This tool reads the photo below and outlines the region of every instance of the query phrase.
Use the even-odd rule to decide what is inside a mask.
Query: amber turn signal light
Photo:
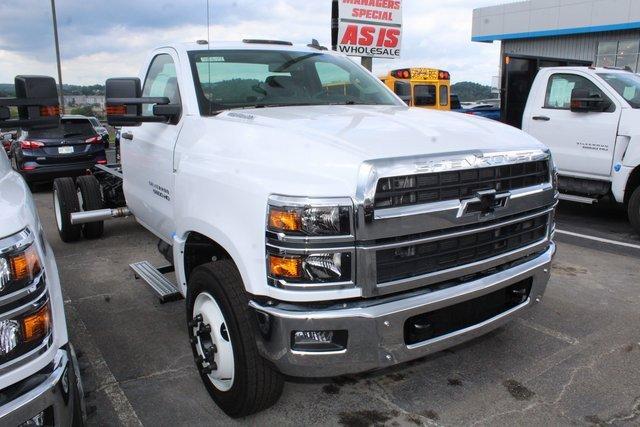
[[[126,106],[124,105],[109,105],[106,107],[106,111],[107,115],[126,115]]]
[[[51,324],[51,316],[49,304],[48,302],[46,305],[41,308],[35,313],[22,319],[24,341],[27,342],[44,338],[49,333]]]
[[[60,107],[58,106],[41,106],[40,109],[40,116],[45,117],[55,117],[60,115]]]
[[[269,255],[269,272],[272,277],[277,278],[301,278],[302,274],[302,262],[300,258],[288,258],[271,255]]]
[[[17,281],[24,280],[31,280],[40,272],[41,268],[35,245],[33,245],[25,251],[9,258],[11,268],[12,278]]]
[[[271,207],[269,213],[269,227],[274,230],[283,231],[301,231],[301,222],[300,213],[293,211],[289,211]]]

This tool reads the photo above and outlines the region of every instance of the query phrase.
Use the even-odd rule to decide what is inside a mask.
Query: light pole
[[[59,88],[59,99],[61,112],[64,113],[64,102],[63,89],[62,76],[60,54],[58,33],[57,26],[57,21],[55,5],[55,0],[51,0],[51,4],[53,25],[55,46],[56,53],[57,67],[58,78]]]

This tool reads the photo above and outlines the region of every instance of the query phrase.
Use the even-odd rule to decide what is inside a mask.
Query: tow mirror
[[[14,81],[16,98],[0,98],[0,128],[20,128],[28,130],[57,128],[60,124],[60,108],[56,83],[52,77],[42,76],[16,76]],[[18,107],[18,118],[12,120],[9,107]]]
[[[142,97],[141,83],[139,78],[113,78],[107,80],[105,90],[106,100],[107,120],[110,126],[138,126],[144,122],[157,122],[166,123],[171,121],[181,114],[181,105],[171,104],[169,98],[165,97]],[[142,106],[146,104],[155,104],[152,108],[153,116],[142,115]]]
[[[611,102],[598,95],[594,96],[590,95],[589,89],[574,89],[571,94],[571,111],[576,113],[599,112],[607,111],[611,107]]]

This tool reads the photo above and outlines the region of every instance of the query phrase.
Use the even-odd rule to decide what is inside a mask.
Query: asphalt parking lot
[[[228,418],[211,402],[196,372],[187,339],[183,301],[160,305],[151,290],[134,278],[128,264],[145,259],[162,265],[154,237],[131,219],[106,222],[104,239],[63,244],[55,229],[50,188],[43,186],[35,191],[35,198],[48,238],[56,254],[61,277],[71,338],[79,353],[87,399],[90,425],[229,425],[245,423],[256,425],[303,425],[314,424],[356,426],[383,425],[640,425],[640,249],[640,237],[633,234],[623,212],[615,208],[587,207],[561,202],[557,228],[573,234],[557,234],[558,252],[548,290],[542,303],[514,322],[474,341],[396,368],[370,374],[315,381],[290,379],[278,404],[261,414],[237,422]],[[627,246],[612,245],[600,239],[627,242]],[[572,235],[587,234],[596,240]]]

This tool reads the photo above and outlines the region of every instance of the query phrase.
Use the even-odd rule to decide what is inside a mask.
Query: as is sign
[[[340,52],[353,56],[358,56],[384,58],[396,58],[400,56],[401,50],[402,28],[402,0],[334,0],[334,47]]]

